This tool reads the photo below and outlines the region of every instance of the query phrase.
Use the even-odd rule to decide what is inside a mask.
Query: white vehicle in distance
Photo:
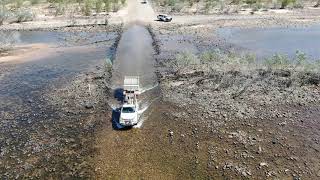
[[[157,16],[157,18],[159,21],[168,22],[172,21],[172,17],[164,14],[161,14]]]

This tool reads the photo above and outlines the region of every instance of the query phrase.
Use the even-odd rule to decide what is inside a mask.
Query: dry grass
[[[303,8],[307,2],[308,3],[311,1],[295,0],[155,0],[154,4],[161,10],[171,12],[186,12],[191,10],[194,13],[224,13],[237,12],[242,9],[251,9],[252,12],[260,10],[276,9],[295,8]]]
[[[297,56],[293,59],[289,59],[285,56],[281,55],[275,55],[262,63],[256,61],[254,55],[248,55],[240,57],[234,54],[227,54],[217,51],[203,53],[198,56],[190,54],[184,54],[180,55],[174,60],[163,63],[167,70],[166,72],[161,72],[162,87],[165,93],[165,99],[180,104],[197,104],[204,108],[215,109],[216,118],[225,118],[224,116],[231,118],[252,118],[256,117],[258,112],[263,112],[259,107],[267,105],[273,106],[282,105],[293,105],[315,103],[320,103],[320,94],[318,90],[320,85],[320,61],[312,62],[308,61],[301,52],[297,52]],[[265,117],[269,116],[269,112],[265,112]]]

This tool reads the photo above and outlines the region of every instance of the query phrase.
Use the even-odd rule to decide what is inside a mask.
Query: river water
[[[55,179],[75,177],[81,178],[88,177],[91,173],[90,165],[86,161],[94,144],[93,133],[96,129],[96,123],[106,121],[106,110],[104,94],[94,94],[105,90],[105,86],[103,77],[106,57],[111,55],[116,33],[84,33],[32,31],[28,32],[22,31],[18,32],[0,32],[0,38],[5,41],[8,37],[12,38],[9,43],[13,43],[19,47],[32,47],[36,45],[38,49],[27,49],[27,51],[14,51],[9,55],[14,57],[11,61],[0,62],[0,179],[28,179],[32,178],[45,179]],[[90,100],[95,107],[85,108],[84,103]],[[24,52],[28,53],[32,52],[31,56],[25,56]],[[88,84],[92,86],[88,94]],[[102,87],[101,91],[94,90]],[[101,97],[100,100],[92,97]]]
[[[258,58],[265,58],[270,56],[276,53],[285,54],[290,57],[294,56],[297,50],[306,53],[311,60],[320,59],[320,25],[313,25],[315,26],[301,27],[287,27],[265,28],[250,28],[246,29],[225,27],[227,28],[221,28],[217,31],[219,35],[225,39],[229,43],[242,48],[247,52],[256,54]]]
[[[142,89],[147,89],[153,86],[157,83],[157,79],[155,73],[155,66],[154,68],[155,61],[153,57],[154,53],[155,53],[152,44],[153,41],[150,34],[147,29],[143,26],[137,25],[129,26],[122,35],[118,45],[116,56],[114,63],[114,76],[113,78],[114,86],[118,87],[122,86],[124,76],[139,76]]]

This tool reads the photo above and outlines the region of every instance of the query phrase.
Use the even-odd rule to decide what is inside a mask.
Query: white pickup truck
[[[139,88],[140,90],[139,83],[139,77],[137,76],[125,76],[124,78],[123,91],[124,99],[122,104],[120,117],[119,122],[121,125],[126,126],[133,126],[137,124],[139,119],[139,115],[138,112],[139,108],[138,103],[138,96],[140,93]]]

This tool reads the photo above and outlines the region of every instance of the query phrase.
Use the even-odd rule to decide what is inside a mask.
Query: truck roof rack
[[[123,87],[124,91],[132,91],[134,92],[139,91],[140,87],[139,86],[139,76],[125,76],[124,79]]]

